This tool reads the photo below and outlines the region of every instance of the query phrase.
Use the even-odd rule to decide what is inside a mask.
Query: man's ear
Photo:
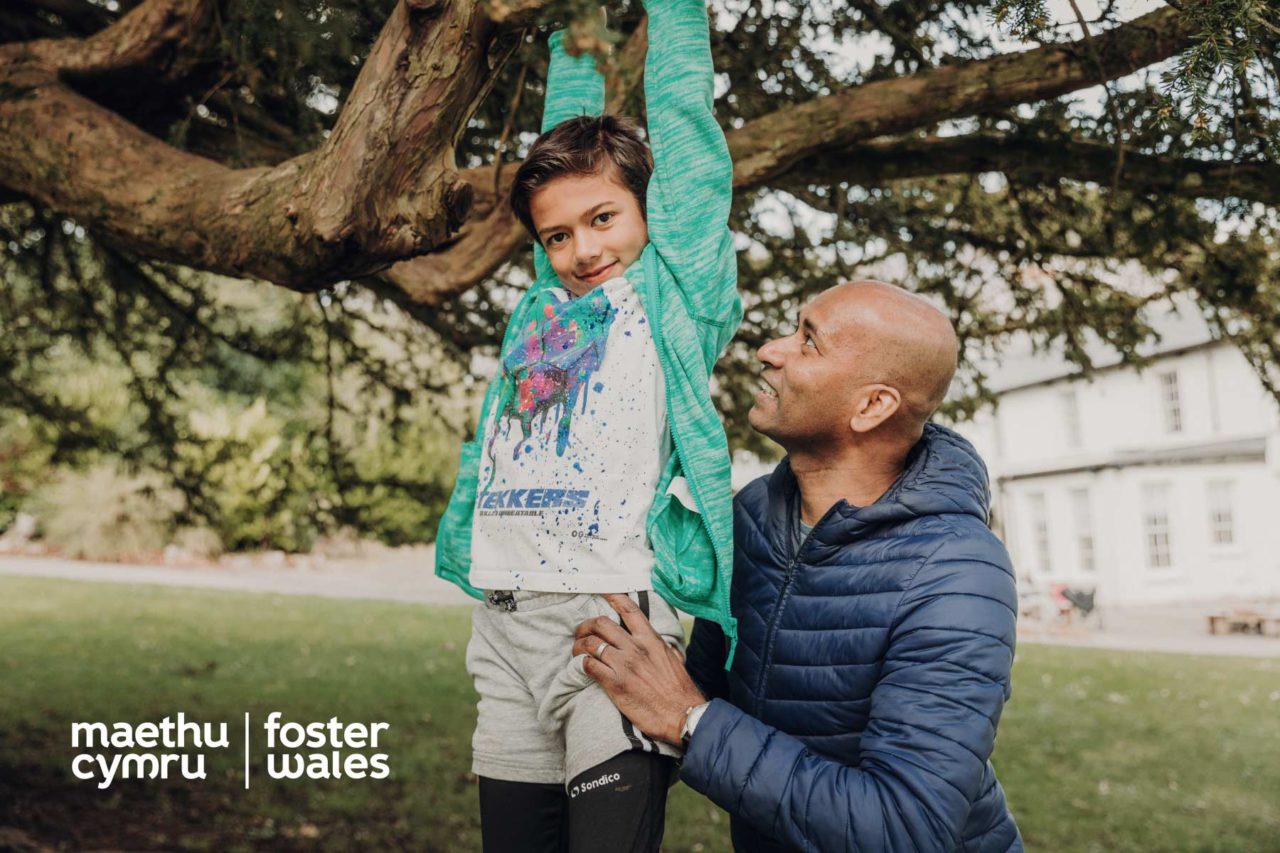
[[[891,417],[901,406],[901,395],[897,389],[883,384],[866,386],[858,396],[854,415],[850,418],[850,428],[856,433],[869,432]]]

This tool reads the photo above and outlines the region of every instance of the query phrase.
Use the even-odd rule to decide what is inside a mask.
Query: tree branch
[[[261,277],[300,290],[313,290],[337,280],[385,272],[382,293],[395,288],[401,304],[439,305],[493,274],[528,239],[504,202],[516,165],[506,163],[495,195],[493,167],[459,171],[453,165],[453,140],[490,84],[502,58],[492,20],[504,14],[475,0],[401,2],[384,27],[329,138],[320,149],[268,168],[230,170],[213,161],[171,148],[59,84],[50,73],[50,55],[81,68],[98,67],[112,55],[160,56],[163,51],[143,49],[139,20],[151,21],[159,42],[183,31],[171,15],[203,9],[215,0],[149,0],[109,29],[77,60],[69,38],[41,51],[14,44],[0,50],[27,49],[26,59],[0,71],[0,144],[21,154],[0,161],[0,185],[92,225],[137,254],[231,275]],[[773,112],[728,133],[736,189],[761,187],[801,163],[870,139],[988,110],[1051,98],[1129,73],[1178,52],[1190,42],[1192,28],[1172,9],[1163,9],[1084,41],[1053,45],[867,84]],[[622,73],[609,92],[615,108],[638,83],[639,73]],[[642,68],[643,28],[623,51],[624,68]],[[539,5],[538,0],[506,0],[519,21]],[[105,47],[116,28],[120,54]],[[1212,167],[1200,179],[1224,180]],[[1089,149],[1088,164],[1101,156]]]
[[[928,70],[906,77],[869,83],[762,116],[729,135],[729,147],[735,162],[735,186],[758,186],[784,172],[800,158],[857,141],[985,111],[1052,98],[1125,75],[1175,54],[1190,43],[1194,30],[1172,9],[1162,9],[1093,37],[1091,46],[1084,40]]]
[[[86,38],[43,39],[0,45],[0,66],[37,66],[70,76],[83,75],[140,67],[145,67],[170,79],[178,79],[186,75],[217,37],[216,15],[228,0],[146,0],[110,26]]]
[[[1096,84],[1102,74],[1118,77],[1175,53],[1188,42],[1189,29],[1169,10],[1161,10],[1094,38],[1097,62],[1083,40],[922,72],[908,77],[870,83],[769,114],[725,134],[735,163],[734,188],[749,189],[764,185],[801,161],[825,151],[840,151],[856,140],[902,131],[983,110],[1052,97]],[[505,204],[505,189],[502,204],[477,192],[477,210],[489,211],[465,224],[457,239],[429,255],[399,264],[386,273],[386,278],[418,304],[439,305],[490,277],[528,238]],[[627,44],[622,68],[643,68],[643,44]],[[478,190],[492,183],[467,175]],[[514,172],[518,164],[505,164],[503,175]],[[491,168],[478,171],[492,179]]]
[[[529,235],[510,209],[507,199],[518,164],[508,163],[502,168],[497,194],[492,192],[495,166],[465,170],[460,177],[476,189],[473,213],[454,238],[441,250],[394,265],[382,275],[415,304],[438,306],[471,289],[493,273],[529,240]],[[620,52],[614,73],[606,81],[607,100],[606,113],[618,113],[641,85],[647,46],[647,20],[642,20]]]
[[[233,276],[263,278],[307,292],[337,280],[369,273],[443,245],[466,219],[472,202],[472,187],[460,179],[453,160],[454,140],[491,83],[509,48],[497,45],[498,32],[475,0],[458,0],[419,11],[399,3],[382,30],[327,141],[317,150],[270,167],[235,170],[164,144],[60,83],[57,74],[71,67],[81,72],[109,67],[123,56],[131,63],[169,57],[157,44],[179,45],[174,34],[187,31],[179,13],[206,10],[205,0],[152,0],[92,39],[10,45],[0,49],[0,98],[0,146],[19,153],[0,161],[0,185],[94,226],[118,244],[138,254]]]
[[[879,4],[879,0],[852,0],[851,5],[862,13],[865,19],[889,38],[895,47],[897,53],[905,55],[913,59],[923,68],[932,65],[924,54],[915,34],[902,29]]]
[[[1115,168],[1116,152],[1113,144],[1076,140],[1050,140],[982,133],[965,136],[899,140],[878,140],[812,156],[798,162],[778,185],[784,187],[845,181],[876,186],[890,181],[953,174],[999,172],[1033,182],[1056,182],[1060,177],[1110,186]],[[1156,193],[1191,198],[1219,198],[1238,197],[1269,204],[1280,204],[1280,166],[1263,160],[1242,163],[1159,156],[1129,151],[1126,155],[1120,188],[1135,193]]]

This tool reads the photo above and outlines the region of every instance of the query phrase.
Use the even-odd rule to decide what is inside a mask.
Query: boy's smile
[[[648,241],[647,224],[637,198],[616,177],[615,169],[610,168],[598,174],[561,176],[546,183],[530,198],[530,212],[540,241],[563,286],[577,297],[597,286],[617,276],[638,259]]]

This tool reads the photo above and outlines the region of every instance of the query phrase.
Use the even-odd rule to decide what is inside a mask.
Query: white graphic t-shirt
[[[482,589],[599,593],[650,589],[654,556],[648,545],[645,525],[662,465],[669,454],[664,382],[649,322],[632,283],[619,276],[576,298],[560,287],[547,290],[538,315],[519,331],[519,342],[502,363],[507,389],[485,426],[472,535],[470,585]]]

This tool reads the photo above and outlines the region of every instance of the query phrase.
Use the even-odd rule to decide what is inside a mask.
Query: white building
[[[1280,411],[1234,346],[1213,341],[1201,317],[1185,309],[1154,324],[1164,339],[1147,350],[1152,361],[1141,371],[1112,362],[1084,381],[1063,360],[1041,355],[1008,360],[991,374],[999,403],[960,430],[977,444],[990,468],[996,528],[1006,540],[1020,578],[1039,584],[1060,582],[1097,589],[1101,603],[1119,605],[1221,598],[1254,598],[1280,595]]]

